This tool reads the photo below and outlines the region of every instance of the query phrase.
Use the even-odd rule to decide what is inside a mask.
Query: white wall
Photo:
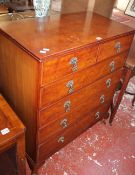
[[[52,0],[52,3],[51,8],[53,11],[57,11],[63,13],[70,13],[74,12],[87,11],[87,10],[96,12],[97,13],[106,17],[110,17],[113,8],[115,3],[115,0]]]
[[[118,0],[117,4],[117,8],[123,11],[125,11],[126,8],[128,4],[129,0]]]

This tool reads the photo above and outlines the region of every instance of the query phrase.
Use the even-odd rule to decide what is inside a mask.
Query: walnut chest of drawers
[[[80,134],[95,123],[100,120],[107,117],[108,112],[116,87],[122,76],[123,72],[123,68],[133,37],[135,31],[128,27],[92,13],[74,13],[76,14],[58,15],[54,15],[49,17],[17,21],[0,24],[0,91],[8,101],[25,125],[27,129],[26,134],[26,143],[27,155],[31,165],[34,170],[44,162],[44,160]]]

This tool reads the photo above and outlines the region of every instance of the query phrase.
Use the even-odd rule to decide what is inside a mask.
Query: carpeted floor
[[[135,28],[135,18],[124,14],[124,12],[117,9],[114,9],[112,15],[111,19],[115,20],[116,21],[124,24],[129,26],[133,28]]]
[[[62,149],[47,160],[45,162],[43,166],[39,169],[38,174],[41,175],[135,175],[135,107],[132,107],[131,104],[132,96],[128,95],[124,95],[124,96],[117,113],[112,127],[108,125],[110,124],[105,125],[101,123],[98,123],[81,135],[79,137]],[[119,11],[115,9],[112,16],[112,19],[130,26],[135,28],[135,18],[124,15],[124,13]],[[135,92],[135,78],[132,78],[127,88],[131,91]]]

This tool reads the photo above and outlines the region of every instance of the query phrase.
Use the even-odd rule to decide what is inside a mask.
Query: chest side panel
[[[36,112],[37,100],[38,68],[38,62],[22,50],[9,40],[4,37],[5,36],[0,35],[0,90],[3,95],[26,126],[26,138],[27,152],[32,159],[35,159],[36,139]]]

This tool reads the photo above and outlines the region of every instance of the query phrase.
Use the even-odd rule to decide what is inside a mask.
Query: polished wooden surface
[[[33,156],[36,149],[36,142],[35,144],[36,136],[36,107],[37,103],[36,96],[37,96],[36,92],[38,87],[37,86],[38,63],[10,41],[5,38],[1,35],[0,36],[0,76],[0,86],[0,90],[9,103],[21,119],[25,125],[27,129],[26,132],[26,140],[28,144],[26,145],[28,153]],[[32,125],[30,124],[33,123]]]
[[[52,83],[46,86],[41,88],[40,95],[40,107],[47,106],[66,96],[70,94],[70,88],[66,85],[71,81],[73,81],[73,91],[72,93],[92,83],[106,75],[110,73],[111,73],[111,63],[114,62],[115,66],[114,72],[116,69],[123,67],[125,61],[127,57],[128,52],[125,52],[113,58],[111,58],[104,61],[106,62],[101,62],[95,65],[89,67],[84,70],[75,72],[71,74],[69,74],[62,79],[58,81]],[[55,75],[54,73],[53,75]],[[44,77],[46,77],[45,75]],[[98,70],[100,71],[97,71]]]
[[[89,13],[75,13],[77,14],[58,15],[54,15],[44,18],[38,18],[4,23],[0,24],[0,89],[3,94],[26,126],[27,130],[26,135],[26,144],[27,156],[31,166],[35,173],[38,166],[49,156],[63,146],[69,142],[79,134],[97,121],[93,112],[92,118],[86,117],[88,114],[101,108],[101,111],[106,114],[110,105],[116,86],[120,79],[128,52],[130,48],[130,44],[135,30],[95,14]],[[70,122],[66,129],[59,126],[59,122],[67,117]],[[69,94],[69,90],[67,84],[70,80],[74,80],[73,92]],[[65,133],[65,140],[64,144],[59,145],[58,140],[64,131]],[[121,46],[120,50],[115,47],[119,42]]]
[[[73,72],[72,70],[72,66],[70,63],[71,61],[74,57],[77,58],[77,70],[81,70],[96,63],[97,55],[98,46],[97,45],[93,45],[95,46],[89,47],[91,46],[79,49],[74,52],[66,53],[66,55],[62,55],[50,58],[44,62],[46,63],[44,65],[43,63],[42,74],[42,86],[61,78],[62,77]],[[55,75],[54,72],[54,68],[55,70]],[[89,59],[90,58],[92,59]]]
[[[1,95],[0,96],[0,132],[2,130],[6,128],[10,128],[8,129],[12,131],[8,133],[10,134],[2,135],[1,132],[0,133],[0,146],[4,144],[7,141],[12,138],[13,139],[17,137],[18,134],[18,136],[23,133],[24,133],[24,127],[22,123],[21,123],[16,115],[11,109],[7,103]]]
[[[92,85],[91,86],[87,86],[87,88],[84,88],[79,92],[80,94],[74,94],[73,98],[68,97],[71,102],[71,109],[69,112],[61,112],[61,109],[58,109],[57,103],[53,108],[50,109],[55,111],[55,107],[60,113],[56,112],[57,116],[55,116],[55,112],[54,111],[54,116],[50,115],[46,116],[48,117],[42,116],[38,117],[40,118],[43,117],[50,120],[51,123],[49,123],[49,121],[43,122],[47,124],[47,126],[40,128],[39,132],[38,133],[38,143],[40,144],[44,142],[46,142],[46,140],[55,134],[59,132],[58,131],[64,132],[64,130],[61,124],[61,122],[65,119],[67,119],[67,123],[69,124],[68,128],[71,124],[75,123],[83,118],[85,114],[90,113],[93,109],[97,109],[104,104],[108,103],[109,100],[110,102],[112,98],[116,88],[122,76],[122,72],[123,71],[119,70],[114,73],[98,81]],[[111,86],[109,87],[106,86],[106,81],[109,79],[111,79]],[[100,102],[102,101],[100,99],[102,95],[104,95],[104,102]],[[59,116],[64,113],[64,118],[63,116],[59,118]],[[100,89],[100,91],[96,90],[96,93],[95,91],[96,87],[98,89]],[[81,94],[81,99],[80,101],[79,95]],[[44,115],[46,112],[48,111],[44,111]],[[98,87],[100,84],[101,88]],[[63,105],[60,107],[63,108]],[[78,116],[77,113],[80,113]],[[117,79],[115,78],[117,75]],[[74,100],[75,98],[76,100],[76,101]],[[88,88],[88,92],[87,90]]]
[[[24,20],[17,21],[4,23],[0,24],[0,32],[4,32],[5,35],[11,39],[16,42],[23,48],[37,59],[41,61],[47,56],[53,55],[59,53],[63,51],[71,50],[75,48],[89,44],[92,44],[96,42],[96,38],[99,37],[103,38],[102,41],[109,39],[115,38],[115,37],[123,34],[132,32],[133,34],[133,29],[116,22],[108,19],[96,14],[88,12],[89,13],[79,13],[69,14],[57,15],[53,15],[49,17]],[[47,48],[51,50],[45,54],[39,53],[43,48]]]
[[[0,94],[0,153],[5,151],[9,149],[10,147],[15,145],[16,143],[16,156],[18,172],[18,175],[26,175],[25,158],[25,138],[24,134],[25,132],[25,128],[23,124],[21,122],[16,115],[9,106],[3,97]],[[9,130],[9,131],[6,135],[2,134],[2,131],[6,128],[10,129]]]
[[[120,43],[120,52],[122,52],[128,50],[129,50],[130,46],[132,42],[133,38],[134,35],[130,35],[128,36],[123,37],[119,38],[118,38],[109,42],[101,44],[99,47],[99,55],[98,60],[102,60],[112,56],[116,54],[117,53],[116,49],[117,51],[116,44],[119,43]]]
[[[110,103],[109,102],[100,108],[96,109],[92,111],[88,114],[84,116],[81,120],[78,120],[78,122],[73,124],[72,126],[65,130],[65,132],[61,132],[61,131],[52,137],[50,138],[52,139],[47,140],[47,142],[40,145],[39,144],[39,148],[38,161],[39,159],[42,163],[44,161],[44,157],[48,156],[48,152],[51,155],[55,152],[57,151],[65,145],[70,141],[77,137],[77,136],[83,132],[95,123],[103,118],[107,118],[105,117],[109,114],[107,112],[110,105]],[[99,119],[96,119],[96,116],[95,116],[97,112],[100,112],[100,116]],[[64,137],[64,142],[58,142],[61,137]]]
[[[135,93],[133,92],[126,91],[128,84],[130,80],[134,75],[135,77],[135,37],[134,39],[131,46],[127,60],[126,59],[125,71],[124,70],[125,75],[121,89],[120,93],[119,93],[117,102],[113,107],[113,111],[109,121],[112,125],[113,120],[118,109],[119,105],[121,102],[122,98],[124,94],[125,93],[129,94],[133,96],[132,102],[132,106],[134,106],[135,98]]]
[[[98,107],[100,104],[100,97],[103,95],[105,95],[105,102],[107,97],[108,99],[110,95],[111,96],[112,96],[116,87],[116,85],[118,82],[120,80],[122,71],[120,70],[119,70],[114,73],[114,74],[106,76],[103,80],[101,79],[98,81],[97,81],[91,85],[87,86],[76,92],[71,95],[69,95],[62,99],[58,101],[54,104],[48,107],[43,109],[41,112],[41,116],[39,117],[39,121],[42,120],[40,121],[44,120],[41,118],[43,117],[45,121],[42,123],[44,123],[48,124],[50,120],[51,121],[56,120],[60,114],[65,113],[65,110],[64,105],[67,101],[70,101],[71,105],[70,107],[70,111],[66,113],[68,116],[68,113],[73,111],[75,108],[79,107],[81,108],[83,112],[89,110],[89,106],[91,105],[94,107]],[[108,80],[111,79],[111,84],[110,88],[107,88],[106,81]],[[117,79],[116,77],[117,75]]]

